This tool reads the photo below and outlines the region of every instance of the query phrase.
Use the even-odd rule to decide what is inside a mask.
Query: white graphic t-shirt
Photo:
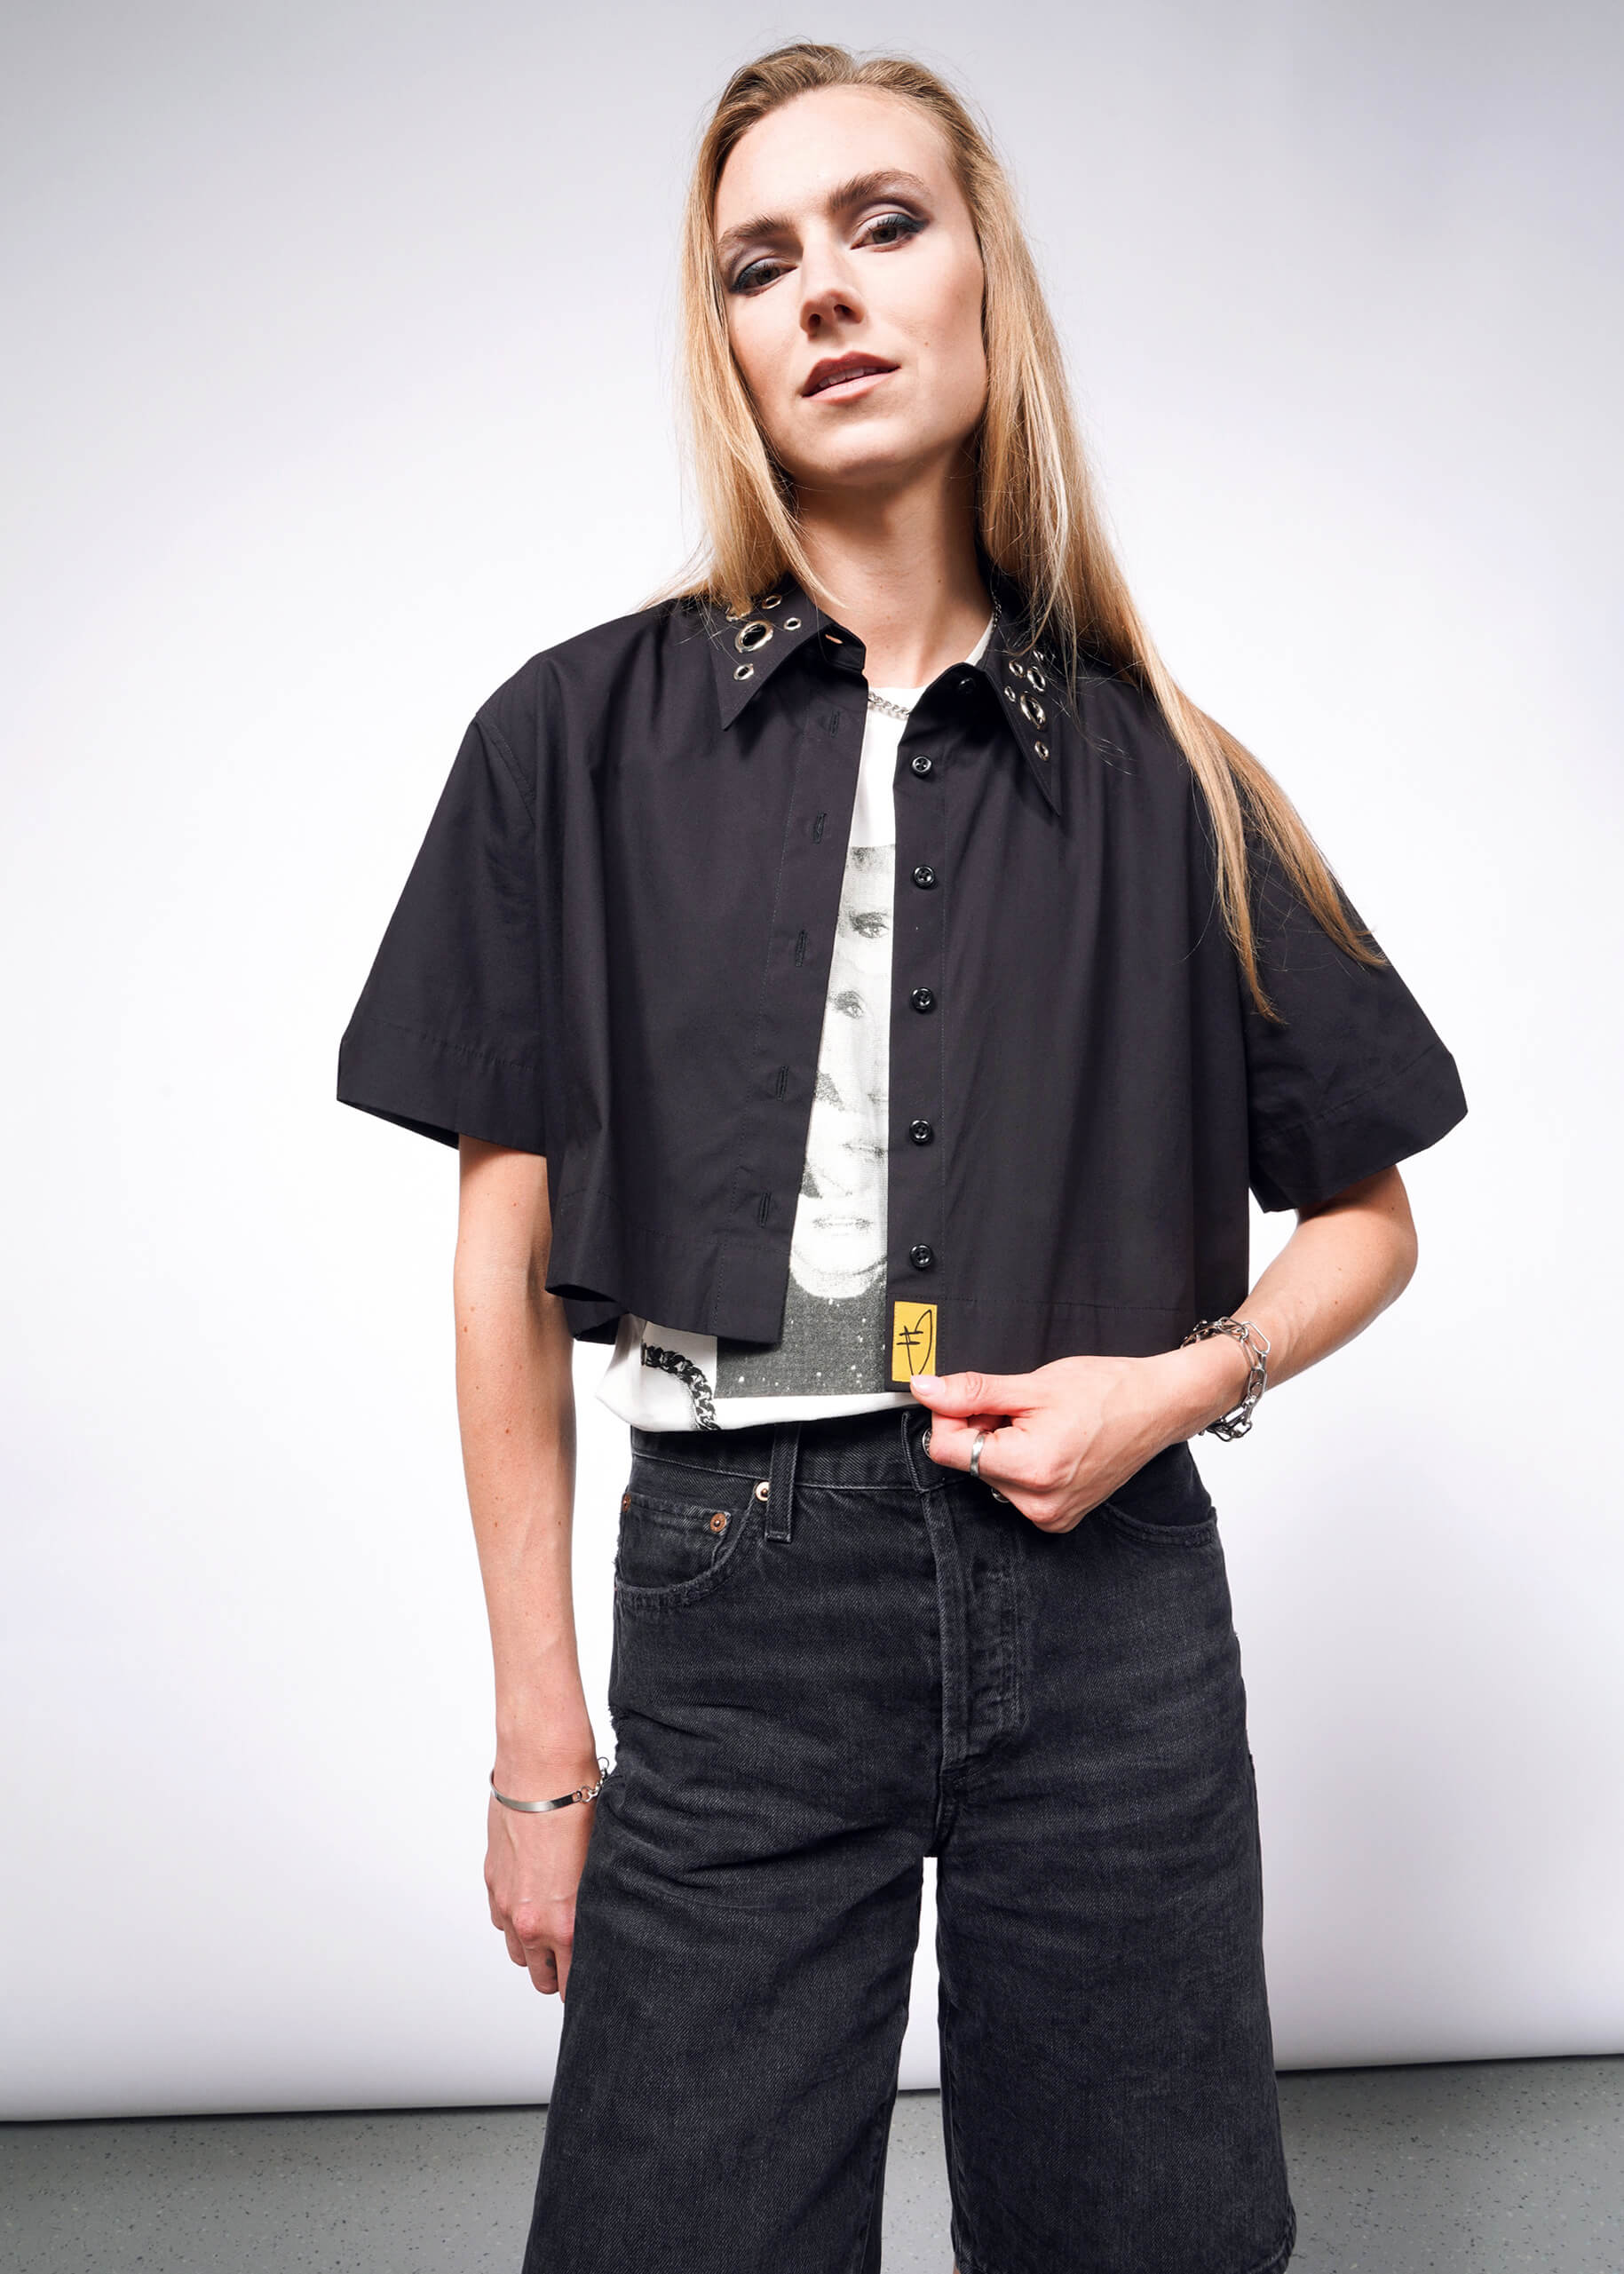
[[[895,845],[894,775],[905,717],[868,709],[833,950],[803,1177],[792,1235],[781,1339],[771,1348],[670,1329],[625,1315],[598,1397],[621,1418],[649,1430],[741,1427],[785,1420],[835,1416],[910,1404],[911,1392],[891,1383],[886,1314],[890,1012]],[[873,692],[900,711],[910,709],[923,690],[883,688]],[[978,661],[994,628],[991,621],[967,661]]]

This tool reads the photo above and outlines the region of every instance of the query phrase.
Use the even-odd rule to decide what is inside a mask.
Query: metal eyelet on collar
[[[735,681],[745,681],[754,677],[754,664],[742,663],[734,668],[733,676]]]
[[[1035,756],[1042,760],[1047,760],[1050,756],[1050,749],[1047,742],[1042,740],[1036,740],[1034,744],[1034,751]]]
[[[748,607],[746,610],[735,612],[729,610],[725,613],[725,621],[730,623],[741,622],[751,613]]]
[[[782,595],[775,592],[762,598],[757,605],[760,609],[764,610],[774,608],[781,605]]]
[[[1028,694],[1023,694],[1020,698],[1019,707],[1023,716],[1033,725],[1042,726],[1046,723],[1047,714],[1043,704]]]
[[[734,635],[733,644],[739,653],[752,653],[763,647],[773,637],[773,627],[769,623],[758,618],[743,624]]]
[[[1041,692],[1046,688],[1047,681],[1044,673],[1034,666],[1027,667],[1026,676],[1028,685],[1035,690]]]
[[[1014,703],[1018,698],[1018,691],[1014,685],[1006,684],[1003,690],[1007,699]]]
[[[1011,654],[1006,657],[1006,668],[1011,676],[1018,677],[1022,676],[1025,667],[1019,657]]]
[[[801,619],[796,616],[784,619],[784,630],[795,630],[800,628]]]

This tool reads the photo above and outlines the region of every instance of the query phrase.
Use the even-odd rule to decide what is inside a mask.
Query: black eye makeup
[[[919,234],[924,226],[923,218],[899,210],[881,215],[865,226],[861,241],[886,245],[905,241]]]
[[[732,293],[745,294],[759,289],[773,281],[787,265],[764,258],[748,265],[729,284],[728,289]]]
[[[853,242],[857,247],[883,250],[908,242],[927,226],[925,217],[899,208],[883,210],[862,224]],[[729,292],[746,295],[763,289],[794,264],[774,257],[765,255],[742,267],[726,286]]]

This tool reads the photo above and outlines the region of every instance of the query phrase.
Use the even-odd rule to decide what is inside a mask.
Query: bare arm
[[[571,1581],[574,1425],[570,1340],[559,1300],[544,1291],[552,1230],[544,1159],[463,1137],[460,1141],[459,1223],[454,1272],[457,1400],[465,1477],[489,1620],[495,1690],[495,1782],[503,1792],[525,1799],[551,1798],[597,1779],[596,1747],[579,1672]],[[574,1899],[595,1810],[589,1803],[530,1817],[506,1809],[490,1801],[486,1876],[492,1918],[539,1991],[565,1991],[573,1940]]]
[[[1001,1429],[986,1445],[980,1472],[1043,1529],[1067,1531],[1164,1446],[1192,1437],[1239,1402],[1248,1378],[1247,1356],[1232,1337],[1219,1337],[1145,1359],[1085,1357],[1063,1359],[1018,1376],[967,1374],[915,1379],[915,1394],[933,1409],[931,1456],[943,1466],[967,1469],[976,1430]],[[1260,1277],[1240,1313],[1270,1339],[1270,1391],[1351,1339],[1404,1290],[1415,1267],[1416,1237],[1403,1181],[1395,1167],[1349,1187],[1316,1209],[1302,1211],[1291,1237]]]

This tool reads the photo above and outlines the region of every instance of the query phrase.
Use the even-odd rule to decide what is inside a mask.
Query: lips
[[[815,366],[802,392],[807,398],[856,378],[885,374],[896,369],[895,364],[872,355],[853,354],[836,359],[827,359]]]

